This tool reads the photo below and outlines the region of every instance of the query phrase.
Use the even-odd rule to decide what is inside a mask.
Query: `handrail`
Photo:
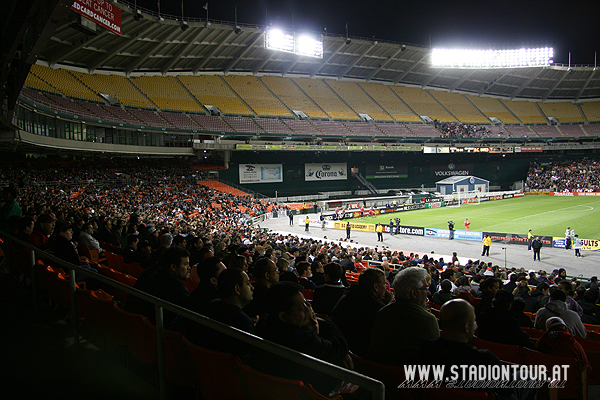
[[[156,319],[158,367],[159,373],[159,387],[161,399],[167,399],[165,358],[164,353],[164,338],[163,309],[169,310],[193,321],[248,344],[333,377],[356,384],[372,392],[372,400],[383,400],[385,391],[384,384],[377,380],[304,354],[216,321],[187,309],[161,299],[117,281],[66,262],[47,252],[41,250],[5,232],[0,231],[1,235],[32,250],[31,261],[35,260],[34,253],[38,253],[48,259],[70,270],[71,310],[75,345],[78,345],[79,339],[77,324],[75,288],[75,271],[80,272],[97,280],[149,302],[155,305]],[[35,261],[31,264],[33,280],[35,271]],[[8,251],[12,250],[8,244]]]

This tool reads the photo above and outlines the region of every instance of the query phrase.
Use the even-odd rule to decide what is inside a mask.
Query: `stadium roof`
[[[70,12],[59,22],[51,38],[38,55],[38,59],[53,67],[77,68],[87,73],[114,73],[130,75],[151,74],[242,74],[292,76],[302,76],[407,85],[515,99],[520,98],[540,100],[569,100],[574,102],[600,98],[600,71],[590,66],[553,65],[549,67],[473,70],[432,68],[430,64],[430,48],[422,46],[376,39],[337,35],[323,36],[324,48],[323,59],[306,57],[265,49],[265,26],[238,24],[221,21],[186,19],[189,28],[182,30],[180,17],[161,15],[142,9],[142,19],[134,19],[133,5],[119,0],[118,6],[123,10],[122,19],[123,35],[120,37],[100,27],[95,36],[76,29],[77,14]]]

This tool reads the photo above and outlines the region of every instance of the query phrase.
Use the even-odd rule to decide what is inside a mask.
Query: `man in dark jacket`
[[[259,322],[255,333],[265,339],[319,359],[348,368],[351,364],[348,353],[348,348],[345,338],[336,326],[330,321],[316,317],[309,303],[305,301],[299,285],[289,282],[280,282],[272,285],[267,294],[267,317]],[[311,384],[317,391],[329,394],[339,383],[337,379],[281,358],[271,353],[258,351],[252,354],[251,366],[266,373],[289,379],[301,380],[307,384]]]
[[[183,248],[173,247],[166,251],[161,260],[161,268],[148,278],[139,289],[149,294],[180,306],[184,307],[189,294],[187,287],[183,281],[187,279],[190,273],[189,256],[189,252]],[[134,296],[130,295],[127,300],[125,311],[141,314],[147,317],[151,323],[155,324],[155,308],[153,304]],[[166,329],[177,329],[178,314],[165,310],[164,313],[164,324]]]
[[[514,298],[512,294],[504,290],[500,290],[496,293],[492,303],[492,307],[482,312],[477,319],[479,328],[478,335],[481,339],[492,341],[498,343],[517,345],[529,348],[533,348],[534,344],[529,338],[527,334],[523,331],[519,322],[509,311],[513,302]]]
[[[533,241],[531,246],[533,250],[533,258],[534,262],[536,259],[536,257],[539,262],[540,260],[540,251],[542,246],[542,242],[540,241],[539,237],[536,237]]]
[[[352,285],[347,292],[340,299],[332,311],[331,318],[344,335],[348,342],[350,350],[361,357],[365,357],[370,340],[372,327],[378,311],[391,300],[392,294],[386,290],[386,278],[384,272],[377,268],[365,268],[359,275],[358,285]]]
[[[333,262],[324,266],[325,284],[315,288],[313,295],[313,303],[312,305],[316,313],[330,315],[338,301],[344,294],[346,289],[341,281],[343,273],[341,265],[337,263]]]

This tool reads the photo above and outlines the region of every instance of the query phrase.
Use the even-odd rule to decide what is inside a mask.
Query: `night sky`
[[[567,64],[570,51],[572,64],[594,64],[594,52],[600,52],[600,1],[555,1],[501,0],[497,1],[473,0],[454,1],[450,0],[383,1],[331,0],[327,1],[307,0],[252,0],[224,1],[208,0],[209,18],[213,20],[234,21],[236,5],[238,22],[244,24],[275,25],[305,30],[344,34],[347,22],[350,36],[357,36],[439,47],[498,49],[529,47],[555,47],[555,63]],[[202,8],[207,0],[184,0],[184,17],[206,18],[206,11]],[[161,0],[161,13],[179,16],[181,12],[181,0]],[[137,5],[157,12],[157,0],[138,0]]]

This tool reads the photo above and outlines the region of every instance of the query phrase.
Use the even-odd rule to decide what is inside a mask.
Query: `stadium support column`
[[[229,151],[224,151],[223,154],[223,160],[225,168],[227,169],[229,168],[229,164],[231,156],[231,152]]]

